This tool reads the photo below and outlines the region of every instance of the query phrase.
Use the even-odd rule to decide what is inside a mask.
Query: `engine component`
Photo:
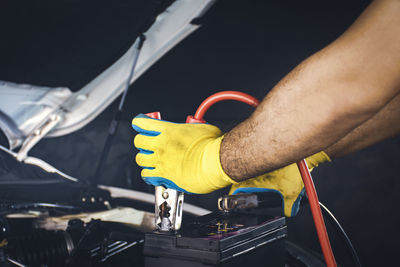
[[[63,182],[58,183],[40,184],[31,184],[28,186],[22,186],[18,184],[1,185],[0,190],[0,213],[12,213],[33,210],[45,210],[58,215],[64,215],[67,210],[70,213],[86,211],[102,211],[108,209],[113,206],[113,200],[108,191],[78,183]]]
[[[150,231],[155,229],[154,224],[154,214],[152,213],[134,209],[126,207],[119,207],[112,209],[103,211],[93,212],[83,212],[76,214],[69,214],[62,216],[58,216],[54,217],[50,216],[42,218],[38,218],[34,223],[35,227],[47,229],[52,230],[65,230],[70,222],[76,219],[80,219],[85,223],[89,223],[93,219],[100,219],[104,221],[111,222],[116,222],[123,223],[144,232],[145,231]]]
[[[93,220],[85,225],[80,219],[70,220],[67,230],[74,242],[75,248],[68,262],[68,266],[99,266],[105,262],[111,266],[132,266],[133,258],[138,267],[143,265],[143,251],[144,234],[125,224],[112,222],[106,222],[99,220]]]
[[[5,217],[0,220],[0,266],[4,265],[9,266],[11,261],[20,264],[30,266],[67,267],[78,266],[103,266],[104,263],[108,266],[132,266],[133,259],[141,267],[144,263],[143,251],[144,234],[126,224],[114,222],[106,222],[99,220],[93,220],[85,224],[81,219],[73,219],[68,222],[68,227],[66,231],[61,230],[57,231],[34,228],[36,218],[11,218]]]
[[[44,264],[50,266],[64,266],[64,261],[72,252],[74,248],[74,245],[70,236],[66,231],[48,231],[38,229],[40,230],[33,231],[28,235],[24,235],[10,236],[7,240],[7,244],[5,250],[9,257],[17,261],[30,266],[38,266]]]

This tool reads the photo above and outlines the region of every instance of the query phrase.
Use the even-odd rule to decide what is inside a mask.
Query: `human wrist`
[[[206,164],[203,169],[206,171],[206,176],[210,185],[216,189],[219,189],[227,186],[238,183],[228,175],[224,170],[221,163],[220,156],[220,150],[222,141],[224,136],[221,136],[208,142],[204,149],[203,158],[202,162]]]
[[[236,182],[241,182],[247,179],[256,176],[254,175],[246,175],[247,171],[245,167],[244,160],[245,155],[240,153],[240,136],[238,136],[238,131],[233,130],[221,137],[220,145],[219,158],[221,167],[225,174],[231,179]]]

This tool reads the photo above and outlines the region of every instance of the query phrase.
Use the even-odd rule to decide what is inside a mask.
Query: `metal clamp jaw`
[[[162,186],[155,186],[155,220],[156,228],[161,231],[176,231],[180,229],[182,221],[182,214],[184,197],[184,193],[172,189],[168,189]]]
[[[257,195],[253,194],[239,193],[241,194],[231,195],[227,195],[223,196],[218,199],[218,209],[221,211],[230,212],[230,211],[247,209],[250,208],[256,208],[258,205],[258,199]]]
[[[180,229],[182,221],[182,214],[184,197],[184,193],[172,189],[168,189],[163,186],[155,186],[155,224],[157,229],[161,231],[176,231]],[[145,114],[148,116],[155,119],[161,119],[161,115],[159,111]]]

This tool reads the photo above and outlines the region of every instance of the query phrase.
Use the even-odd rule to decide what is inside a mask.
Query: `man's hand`
[[[229,194],[261,192],[277,192],[281,197],[285,216],[289,217],[294,216],[298,213],[300,201],[304,193],[304,185],[300,173],[295,163],[282,168],[260,176],[245,181],[237,184],[232,185]],[[325,152],[320,152],[311,156],[306,159],[310,171],[321,163],[330,160],[329,156]]]
[[[143,169],[141,175],[145,182],[152,185],[157,186],[163,185],[169,188],[188,193],[195,193],[199,194],[208,193],[235,183],[235,182],[226,175],[221,166],[219,154],[222,137],[222,133],[219,128],[208,124],[197,124],[175,123],[153,119],[145,115],[141,114],[132,119],[132,126],[139,134],[135,137],[134,144],[140,150],[136,157],[136,161]]]

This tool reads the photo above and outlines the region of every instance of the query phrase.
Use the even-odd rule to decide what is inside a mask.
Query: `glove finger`
[[[296,216],[300,208],[300,203],[303,196],[305,192],[304,188],[303,188],[299,195],[298,194],[297,198],[291,197],[293,198],[284,198],[283,202],[284,208],[284,213],[286,217],[291,217]]]
[[[140,150],[140,152],[146,154],[150,154],[154,153],[155,149],[156,149],[157,137],[153,137],[146,135],[141,134],[137,134],[134,139],[134,145],[136,148]]]
[[[150,185],[157,186],[161,186],[163,185],[162,181],[164,180],[159,178],[161,177],[152,176],[151,169],[149,174],[147,171],[150,171],[147,169],[143,169],[141,173],[142,178],[144,182]]]
[[[263,189],[271,189],[271,191],[276,190],[274,191],[279,191],[278,184],[274,179],[273,175],[269,174],[264,174],[264,175],[254,178],[249,179],[240,183],[232,185],[229,194],[235,194],[239,193],[244,190],[253,190],[253,192],[264,192]],[[245,189],[247,188],[253,188],[251,189]]]
[[[320,152],[306,158],[306,160],[309,170],[312,171],[312,169],[316,167],[321,163],[328,161],[332,161],[331,160],[328,154],[327,154],[323,151]]]
[[[164,186],[164,187],[173,189],[178,191],[181,192],[192,194],[196,194],[197,193],[190,192],[180,187],[172,181],[168,179],[162,177],[152,176],[146,176],[148,175],[147,170],[143,170],[142,173],[142,177],[144,181],[148,184],[155,186]]]
[[[133,129],[140,133],[144,135],[152,136],[156,136],[160,134],[165,128],[165,125],[170,124],[177,124],[171,122],[155,119],[149,117],[143,114],[138,114],[132,121],[132,125]]]
[[[231,186],[228,194],[231,195],[236,194],[234,193],[235,191],[238,187],[238,185],[240,185],[240,183],[238,184],[234,184]]]
[[[153,153],[151,154],[141,153],[137,153],[136,157],[136,161],[139,166],[143,168],[152,169],[156,168],[155,167],[156,159]]]
[[[283,200],[283,196],[281,192],[275,189],[264,188],[250,187],[243,187],[241,188],[237,188],[234,190],[230,189],[232,190],[232,195],[243,193],[271,193],[278,194]]]
[[[232,195],[243,193],[261,193],[268,192],[277,193],[282,196],[281,192],[275,189],[266,188],[250,187],[237,187],[235,188],[231,187],[229,194]]]
[[[146,167],[142,169],[141,174],[143,180],[145,180],[150,177],[157,177],[158,175],[158,173],[157,173],[155,168],[153,167]]]

